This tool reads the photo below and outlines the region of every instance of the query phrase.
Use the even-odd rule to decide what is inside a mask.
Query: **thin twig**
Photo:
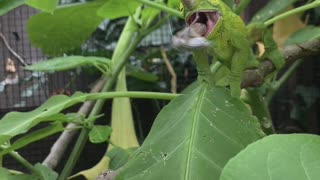
[[[28,66],[27,62],[26,64],[22,57],[18,55],[19,54],[15,52],[10,46],[8,42],[2,32],[0,32],[0,36],[8,50],[18,59],[21,64],[23,64],[23,66]]]
[[[172,66],[168,58],[167,57],[166,53],[163,47],[161,45],[160,49],[162,56],[163,59],[169,72],[171,76],[171,91],[172,93],[176,93],[177,91],[177,77],[173,67]]]
[[[291,65],[291,64],[299,59],[310,56],[315,55],[319,55],[320,53],[320,40],[316,39],[316,40],[309,41],[301,44],[293,45],[287,47],[282,50],[281,53],[282,53],[287,65]],[[262,85],[264,82],[264,78],[275,70],[275,67],[270,60],[265,60],[267,61],[262,62],[257,69],[250,69],[245,71],[242,81],[241,86],[243,88],[252,87],[256,87]]]

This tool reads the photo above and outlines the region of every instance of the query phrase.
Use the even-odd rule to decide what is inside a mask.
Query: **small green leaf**
[[[22,174],[14,174],[10,172],[10,170],[0,167],[0,174],[1,180],[34,180],[38,178],[32,175]]]
[[[90,142],[95,143],[102,143],[108,141],[110,135],[112,130],[111,131],[111,127],[108,126],[96,125],[90,130],[89,134],[89,138]]]
[[[135,0],[107,0],[107,1],[98,11],[98,15],[102,17],[110,19],[114,19],[128,16],[133,15],[136,9],[140,4],[140,3]]]
[[[111,71],[111,60],[106,58],[98,57],[94,57],[74,56],[69,56],[65,57],[61,57],[55,58],[48,60],[41,61],[35,64],[26,67],[25,69],[35,71],[47,72],[60,71],[64,71],[76,68],[76,67],[92,65],[97,67],[102,71],[105,73]]]
[[[59,0],[27,0],[26,4],[33,7],[37,9],[39,9],[45,12],[53,13],[53,12],[58,4],[59,2]]]
[[[36,125],[43,121],[47,121],[52,116],[57,114],[61,111],[77,103],[83,102],[86,100],[86,96],[82,93],[76,93],[71,97],[63,95],[54,96],[50,98],[43,104],[35,110],[28,112],[11,112],[5,115],[0,121],[0,145],[9,140],[13,137],[20,134],[24,133]]]
[[[220,180],[281,180],[285,179],[292,180],[317,180],[320,176],[320,137],[315,135],[305,134],[291,134],[289,135],[274,135],[268,136],[250,145],[229,161],[223,170]]]
[[[35,169],[39,174],[40,175],[42,180],[56,180],[58,176],[58,174],[54,171],[48,167],[39,163],[38,162],[35,166],[34,165]]]
[[[56,123],[44,128],[40,129],[30,133],[22,137],[15,141],[12,145],[7,148],[3,150],[0,150],[0,156],[5,155],[5,154],[23,147],[31,143],[39,140],[54,134],[58,132],[63,131],[64,129],[63,125],[60,123]]]
[[[19,6],[24,4],[26,0],[4,0],[0,1],[0,16],[3,15],[13,9]]]
[[[283,1],[277,0],[270,0],[269,3],[256,13],[252,19],[251,22],[264,22],[276,15],[280,13],[280,12],[284,10],[292,4],[296,2],[298,0],[287,0]]]
[[[308,26],[302,29],[297,31],[290,36],[285,42],[285,46],[290,45],[297,44],[316,39],[320,37],[320,28],[318,27],[312,26]]]
[[[66,7],[62,7],[55,10],[54,14],[44,13],[40,13],[33,16],[28,20],[27,27],[27,32],[31,43],[40,48],[46,53],[50,55],[60,55],[68,51],[80,46],[85,40],[87,40],[101,22],[104,19],[96,15],[97,9],[101,6],[103,2],[99,1],[95,1],[93,2],[83,3],[74,5],[70,5]]]

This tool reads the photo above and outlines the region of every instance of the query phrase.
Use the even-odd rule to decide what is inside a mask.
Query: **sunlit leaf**
[[[224,88],[220,87],[214,87],[208,84],[202,83],[195,89],[187,94],[180,96],[169,103],[158,115],[149,134],[141,147],[134,154],[131,160],[126,164],[124,169],[117,178],[117,180],[124,180],[128,179],[133,180],[156,180],[171,179],[178,180],[195,179],[199,180],[218,179],[222,169],[229,159],[234,156],[249,144],[263,137],[262,131],[256,118],[252,116],[250,111],[239,99],[231,97],[230,92]]]
[[[280,180],[284,179],[297,180],[317,180],[320,176],[320,137],[315,135],[299,134],[292,134],[290,135],[272,135],[264,138],[250,145],[229,161],[223,170],[220,180]]]

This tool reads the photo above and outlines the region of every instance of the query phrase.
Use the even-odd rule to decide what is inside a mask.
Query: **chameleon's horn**
[[[183,5],[186,9],[192,9],[195,4],[194,5],[194,0],[181,0],[181,1]]]

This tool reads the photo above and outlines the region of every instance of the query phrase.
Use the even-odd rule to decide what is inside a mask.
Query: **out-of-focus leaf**
[[[107,1],[98,11],[98,15],[102,17],[110,19],[114,19],[127,16],[133,15],[136,9],[140,4],[138,1],[134,0],[107,0]]]
[[[44,13],[40,13],[33,16],[28,20],[27,27],[27,32],[31,43],[40,48],[46,53],[52,55],[58,55],[75,48],[80,46],[85,40],[89,38],[91,34],[104,19],[96,15],[97,9],[104,3],[100,1],[95,1],[93,2],[83,3],[59,8],[55,10],[54,14]]]
[[[320,37],[320,29],[319,27],[311,26],[307,26],[307,27],[297,31],[294,33],[286,40],[285,45],[285,46],[290,45],[297,44],[312,40],[316,39]]]
[[[39,163],[38,163],[35,165],[35,169],[41,177],[41,179],[46,180],[56,180],[58,176],[58,174],[54,171],[48,167]]]
[[[20,138],[13,143],[12,145],[7,148],[3,150],[0,150],[0,156],[10,152],[11,151],[16,150],[25,146],[31,143],[39,140],[54,134],[58,132],[63,131],[64,129],[63,125],[60,123],[56,123],[48,127],[37,130]]]
[[[144,8],[141,14],[141,18],[142,24],[143,26],[147,27],[153,22],[155,18],[161,11],[158,9],[146,6],[148,7]],[[159,3],[163,4],[164,3],[158,2]]]
[[[128,179],[133,180],[161,180],[165,179],[184,180],[188,179],[193,180],[199,180],[218,179],[223,168],[227,161],[238,153],[249,144],[263,137],[263,133],[257,120],[251,113],[247,107],[239,99],[231,97],[230,92],[225,88],[213,86],[202,82],[196,89],[171,101],[158,115],[148,136],[141,147],[134,154],[117,177],[117,180],[124,180]]]
[[[108,126],[96,125],[90,130],[89,134],[89,138],[90,142],[95,143],[102,143],[108,141],[110,135],[112,130],[111,127]]]
[[[110,72],[111,70],[111,60],[106,58],[98,57],[94,57],[74,56],[68,56],[66,57],[61,57],[55,58],[48,60],[41,61],[35,64],[26,67],[25,69],[35,71],[49,72],[58,71],[63,71],[72,69],[77,67],[84,66],[92,65],[98,67],[102,71]]]
[[[180,4],[180,0],[168,0],[168,4],[167,2],[169,8],[170,7],[175,9],[179,9]]]
[[[41,11],[52,13],[55,9],[59,2],[59,0],[27,0],[26,4],[35,8],[38,9],[43,10]]]
[[[149,82],[156,82],[158,80],[158,76],[155,75],[151,73],[147,72],[142,69],[129,65],[127,65],[126,68],[126,72],[128,76],[131,76],[138,79]]]
[[[0,1],[0,16],[3,15],[13,9],[19,6],[24,4],[26,0],[4,0]]]
[[[274,23],[273,28],[273,37],[279,48],[282,48],[285,42],[288,38],[291,35],[295,32],[305,27],[305,24],[303,23],[299,14],[295,14],[280,20]],[[286,10],[291,10],[295,7],[291,6]]]
[[[224,168],[220,178],[220,180],[280,180],[286,179],[295,180],[317,180],[320,176],[320,137],[315,135],[299,134],[292,134],[288,135],[274,135],[268,136],[250,145],[230,160]]]
[[[49,99],[43,104],[35,110],[28,112],[11,112],[5,115],[0,121],[0,145],[9,140],[13,137],[20,134],[24,133],[36,125],[43,121],[45,121],[51,116],[55,115],[61,111],[77,103],[83,102],[86,100],[86,96],[81,93],[76,93],[70,97],[63,95],[54,96]]]
[[[277,0],[270,0],[268,4],[256,13],[252,19],[251,23],[252,22],[264,22],[274,16],[278,14],[282,11],[284,10],[292,4],[298,0],[287,0],[283,1]]]

